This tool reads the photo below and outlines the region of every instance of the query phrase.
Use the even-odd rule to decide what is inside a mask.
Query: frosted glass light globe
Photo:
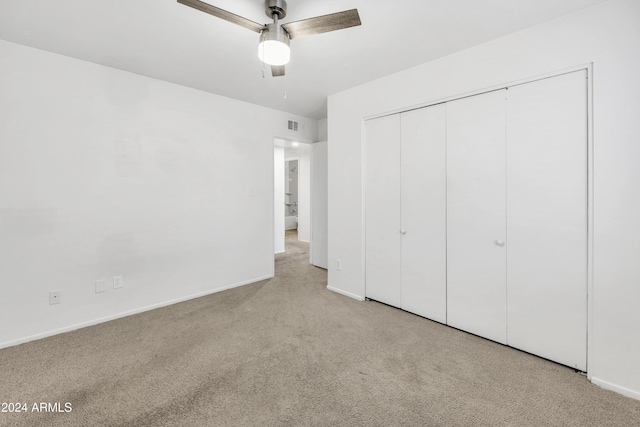
[[[290,60],[290,48],[286,44],[276,40],[265,40],[259,44],[258,53],[260,60],[269,65],[281,66],[287,64]]]

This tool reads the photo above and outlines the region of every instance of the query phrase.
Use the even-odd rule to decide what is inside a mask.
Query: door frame
[[[287,142],[297,142],[303,144],[311,145],[315,142],[312,139],[299,137],[293,138],[290,136],[271,135],[270,146],[271,155],[269,156],[270,162],[269,171],[270,175],[267,179],[271,182],[270,189],[269,206],[270,204],[269,214],[270,220],[269,222],[271,231],[270,236],[270,248],[273,259],[272,266],[271,277],[275,277],[275,229],[275,154],[276,140],[281,140]]]

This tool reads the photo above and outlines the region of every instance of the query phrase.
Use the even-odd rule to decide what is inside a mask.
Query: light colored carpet
[[[640,403],[590,384],[586,378],[564,367],[375,302],[358,302],[326,290],[326,271],[308,265],[308,246],[294,240],[291,234],[287,237],[288,253],[277,257],[275,278],[202,298],[0,351],[0,402],[71,402],[72,413],[0,413],[0,425],[41,426],[290,426],[295,425],[432,426],[631,426],[640,424]]]

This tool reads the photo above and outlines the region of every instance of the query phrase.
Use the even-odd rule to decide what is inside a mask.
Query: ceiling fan
[[[298,38],[361,25],[360,18],[357,9],[344,11],[283,24],[279,24],[279,20],[285,18],[287,9],[287,4],[285,0],[265,0],[265,12],[268,17],[273,19],[273,23],[261,24],[198,0],[176,0],[180,3],[256,32],[260,34],[260,41],[258,49],[258,56],[265,63],[271,66],[272,76],[285,76],[285,65],[290,61],[290,40]]]

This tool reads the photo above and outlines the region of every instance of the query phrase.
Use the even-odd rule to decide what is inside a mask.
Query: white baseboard
[[[631,398],[638,400],[640,400],[640,392],[629,389],[597,378],[595,377],[591,377],[591,382],[605,389],[610,390]]]
[[[163,307],[216,293],[264,280],[273,278],[273,275],[265,276],[236,283],[211,290],[174,299],[127,311],[100,318],[94,319],[57,329],[5,342],[0,344],[0,349],[11,347],[25,343],[72,331],[125,317]]]
[[[345,296],[355,299],[359,301],[364,301],[365,299],[364,297],[348,292],[332,287],[328,285],[327,289]]]
[[[278,251],[273,254],[277,254],[275,255],[280,254],[281,254],[285,253],[284,249],[283,251]]]

